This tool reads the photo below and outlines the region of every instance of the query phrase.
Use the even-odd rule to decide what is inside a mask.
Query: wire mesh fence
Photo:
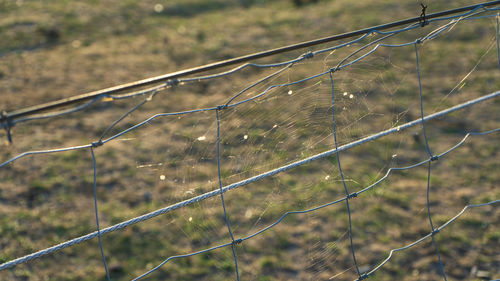
[[[45,231],[35,234],[51,245],[41,249],[28,246],[28,254],[1,259],[0,271],[14,274],[17,267],[96,238],[99,245],[76,250],[100,252],[105,279],[227,279],[246,280],[270,276],[274,279],[366,279],[388,267],[397,254],[430,243],[428,258],[434,260],[433,277],[462,276],[448,266],[439,236],[470,209],[484,209],[491,214],[498,214],[498,180],[491,173],[498,165],[498,69],[500,65],[498,8],[479,6],[462,14],[429,19],[390,31],[370,30],[355,39],[317,50],[310,50],[293,59],[268,63],[248,63],[222,72],[196,77],[174,78],[161,85],[128,93],[100,96],[76,107],[9,120],[2,124],[11,139],[13,126],[28,122],[50,122],[53,118],[90,111],[102,101],[116,105],[124,111],[114,116],[100,116],[88,122],[99,125],[97,137],[83,145],[28,150],[20,153],[7,152],[1,165],[4,190],[14,185],[11,177],[38,166],[61,190],[61,208],[69,212],[78,208],[72,201],[81,197],[67,196],[68,191],[89,195],[88,186],[92,186],[93,219],[86,215],[70,230],[56,224],[52,238]],[[452,187],[445,191],[434,188],[446,186],[446,179],[434,179],[434,175],[448,157],[480,139],[488,145],[475,155],[476,161],[490,163],[488,168],[474,167],[479,177],[464,179],[463,186],[485,185],[487,198],[467,200],[450,216],[438,203],[443,193],[454,192]],[[461,48],[454,56],[468,52],[466,47],[456,45],[453,38],[467,41],[474,32],[466,28],[476,21],[489,27],[482,40],[469,47],[480,50],[475,58],[463,64],[472,67],[459,74],[433,76],[441,70],[440,58],[452,49]],[[426,188],[412,194],[425,194],[422,202],[414,201],[399,188],[383,193],[395,172],[403,174],[396,185],[413,186],[412,177]],[[181,88],[196,92],[225,91],[232,93],[221,100],[201,100],[196,96],[162,97]],[[35,182],[27,195],[28,207],[41,203],[49,191],[42,182]],[[470,114],[489,114],[489,121],[468,126],[456,115],[476,107],[480,110]],[[144,261],[128,262],[134,276],[124,276],[121,266],[109,265],[110,260],[123,262],[131,254],[134,261],[153,249],[155,254]],[[254,81],[237,90],[219,81],[239,74],[251,76]],[[90,158],[91,177],[83,180],[84,188],[72,184],[82,167],[72,168],[78,162],[88,162]],[[391,234],[372,240],[365,237],[380,235],[386,227],[394,232],[391,220],[412,232],[393,236],[401,239],[389,242]],[[411,209],[413,204],[419,208],[414,217],[423,217],[428,224],[417,226],[401,211]],[[494,229],[488,241],[494,244],[498,230],[498,215],[479,221]],[[43,155],[53,157],[61,153],[61,165],[51,164],[51,160],[30,160]],[[444,122],[443,131],[455,134],[439,136],[431,122]],[[168,111],[158,111],[154,104],[160,99],[168,101]],[[121,205],[109,202],[114,197],[129,206],[132,212],[123,212]],[[47,205],[46,214],[29,218],[50,220],[54,216]],[[462,155],[452,159],[450,165],[471,161]],[[450,40],[449,47],[434,48],[433,42]],[[317,259],[300,272],[301,260]],[[76,236],[60,241],[57,231]],[[260,272],[254,272],[253,259],[260,259]],[[126,177],[129,188],[125,189],[117,178]],[[136,151],[127,163],[128,145]],[[119,230],[121,234],[107,240],[106,235]],[[92,219],[96,232],[86,232]],[[282,255],[289,255],[293,261],[281,262]],[[296,243],[301,238],[319,243]],[[183,103],[203,106],[185,109]],[[373,248],[377,253],[373,258],[366,251]],[[384,242],[393,247],[377,250]],[[318,237],[308,239],[306,234],[315,232]],[[182,233],[183,237],[169,237],[170,233]],[[462,62],[458,56],[454,67],[459,68]],[[78,122],[72,125],[85,129],[86,125]],[[127,122],[131,117],[142,121],[135,123]],[[390,268],[391,277],[401,274]],[[294,224],[298,234],[287,227]],[[448,258],[451,250],[445,247],[445,254]],[[136,105],[119,103],[132,100]],[[139,228],[154,219],[155,223]],[[387,143],[370,145],[387,139]],[[353,172],[358,165],[363,171]],[[160,112],[147,116],[152,111]]]

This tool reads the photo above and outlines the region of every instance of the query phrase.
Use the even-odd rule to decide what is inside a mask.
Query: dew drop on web
[[[164,8],[164,6],[163,5],[158,3],[159,4],[155,4],[154,9],[154,10],[156,13],[160,13],[163,12]]]

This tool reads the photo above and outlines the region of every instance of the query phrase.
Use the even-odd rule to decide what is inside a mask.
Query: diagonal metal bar
[[[28,107],[8,112],[0,116],[0,123],[41,112],[91,100],[97,98],[150,85],[168,82],[175,83],[175,79],[198,73],[204,72],[257,59],[321,44],[358,36],[371,32],[384,30],[409,24],[420,22],[423,19],[419,16],[385,24],[370,27],[354,31],[308,41],[259,52],[231,59],[216,62],[204,65],[141,80],[123,84],[108,88],[66,98],[38,105]],[[441,17],[474,10],[479,8],[500,5],[500,0],[476,4],[425,15],[425,19],[428,20]]]

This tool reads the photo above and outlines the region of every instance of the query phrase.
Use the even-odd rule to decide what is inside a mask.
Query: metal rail
[[[299,43],[251,54],[235,58],[221,61],[162,75],[120,85],[58,100],[38,105],[28,107],[8,112],[3,112],[0,116],[0,123],[9,123],[18,118],[49,110],[95,99],[104,96],[149,85],[155,84],[186,76],[211,70],[249,61],[299,49],[362,35],[375,30],[379,31],[408,24],[419,22],[425,22],[426,20],[472,10],[482,7],[494,6],[500,4],[500,0],[496,0],[439,12],[417,17],[410,18],[385,24],[370,27],[354,31]]]

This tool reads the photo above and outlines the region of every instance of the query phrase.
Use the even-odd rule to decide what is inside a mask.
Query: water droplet
[[[188,221],[191,222],[192,222],[193,218],[191,217],[189,217]]]
[[[81,47],[82,44],[80,40],[73,40],[71,44],[73,48],[77,48]]]
[[[254,212],[250,209],[247,209],[245,213],[245,217],[248,219],[252,217],[253,213]]]
[[[393,158],[397,157],[397,154],[393,154],[392,157]]]
[[[327,180],[331,177],[328,175],[326,177],[325,175],[325,180]]]
[[[352,95],[351,93],[349,96],[350,99],[353,99],[354,97],[353,93]]]
[[[343,96],[347,96],[348,94],[349,93],[345,92],[344,91]]]
[[[243,139],[244,137],[244,140],[246,140],[248,139],[248,135],[244,135]]]
[[[278,127],[277,123],[276,125],[275,123],[273,126],[273,129]]]
[[[158,5],[157,3],[154,7],[154,11],[157,13],[159,13],[163,12],[164,8],[164,6],[163,5],[158,3]]]
[[[398,126],[397,129],[398,133],[400,130],[400,126]]]
[[[292,95],[293,91],[291,90],[289,90],[288,93],[288,95]]]
[[[206,136],[201,136],[196,139],[199,141],[205,141],[206,140]]]
[[[163,181],[167,178],[166,177],[165,175],[160,175],[160,180]]]

